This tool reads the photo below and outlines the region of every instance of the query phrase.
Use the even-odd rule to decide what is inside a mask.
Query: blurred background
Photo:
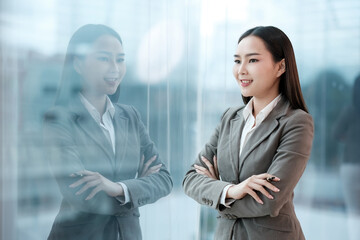
[[[59,81],[66,48],[71,35],[82,25],[90,23],[102,23],[114,28],[122,37],[126,55],[127,73],[121,85],[120,102],[133,105],[140,111],[143,120],[163,159],[168,165],[174,181],[174,189],[170,195],[153,204],[141,208],[141,222],[144,240],[187,239],[212,239],[217,216],[215,211],[201,206],[184,195],[181,184],[184,175],[215,128],[223,111],[230,106],[243,105],[240,90],[232,76],[233,56],[239,36],[248,29],[260,25],[274,25],[283,30],[290,38],[294,46],[304,97],[315,123],[315,135],[312,154],[305,172],[295,191],[296,211],[307,239],[360,239],[351,237],[349,210],[344,200],[344,187],[340,172],[345,146],[333,133],[342,109],[351,102],[352,88],[355,78],[360,72],[360,0],[256,0],[155,0],[108,0],[104,1],[86,0],[1,0],[0,5],[0,120],[1,145],[0,166],[1,179],[0,190],[0,235],[3,240],[22,239],[46,239],[58,210],[61,198],[58,188],[50,172],[46,157],[42,151],[42,124],[43,114],[53,103]]]

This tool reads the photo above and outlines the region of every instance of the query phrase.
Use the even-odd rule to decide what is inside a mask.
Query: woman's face
[[[263,40],[255,36],[248,36],[241,40],[237,47],[234,59],[233,74],[239,85],[243,96],[248,97],[252,97],[260,99],[274,99],[279,93],[279,83],[281,74],[285,71],[285,64],[284,59],[277,63],[274,62],[272,55],[266,48]]]
[[[103,94],[111,95],[115,93],[126,72],[126,68],[124,60],[124,53],[122,45],[118,39],[110,35],[103,35],[96,40],[91,46],[84,58],[76,58],[74,61],[75,70],[80,74],[83,80],[83,91],[89,94],[96,95],[105,95]]]

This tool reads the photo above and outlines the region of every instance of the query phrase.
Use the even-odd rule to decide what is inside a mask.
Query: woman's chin
[[[252,95],[245,91],[241,91],[242,96],[245,97],[251,97]]]

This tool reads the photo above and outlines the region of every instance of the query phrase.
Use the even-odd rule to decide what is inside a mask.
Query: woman
[[[103,25],[88,25],[82,27],[75,32],[70,41],[65,59],[61,83],[55,105],[46,115],[44,125],[45,143],[47,147],[51,166],[63,197],[59,213],[57,215],[48,239],[142,239],[139,221],[139,207],[154,202],[170,193],[172,186],[172,181],[169,173],[160,159],[156,149],[140,119],[140,115],[133,107],[116,103],[119,96],[119,85],[126,72],[122,42],[120,36],[112,29]]]
[[[305,239],[294,211],[293,201],[293,191],[304,170],[310,154],[313,136],[313,122],[311,117],[308,113],[302,96],[293,49],[290,41],[284,33],[276,27],[269,27],[256,27],[247,31],[240,37],[234,58],[233,74],[240,87],[245,107],[229,108],[223,115],[221,121],[211,138],[199,155],[195,163],[187,173],[183,182],[185,193],[200,203],[208,205],[218,210],[220,214],[214,239],[266,239],[291,240]]]

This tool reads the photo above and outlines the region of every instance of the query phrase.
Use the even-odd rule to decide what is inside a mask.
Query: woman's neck
[[[259,98],[253,97],[253,115],[256,119],[257,114],[262,110],[270,103],[280,94],[278,93],[275,95],[268,96],[264,98]]]
[[[87,92],[82,92],[83,96],[91,103],[100,114],[101,117],[105,112],[106,106],[106,95],[101,95],[91,94]]]

